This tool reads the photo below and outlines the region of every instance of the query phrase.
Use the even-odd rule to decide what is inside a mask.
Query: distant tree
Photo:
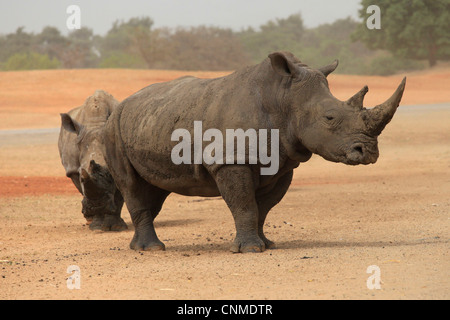
[[[90,68],[96,66],[99,58],[95,50],[93,42],[94,40],[94,35],[92,29],[85,27],[80,28],[82,29],[77,29],[71,32],[67,37],[67,46],[64,51],[62,58],[61,57],[64,68]]]
[[[301,43],[301,47],[297,53],[300,59],[312,67],[320,67],[330,63],[337,58],[340,62],[339,68],[335,71],[338,73],[362,73],[365,60],[373,53],[368,49],[359,41],[353,43],[350,36],[358,26],[357,22],[350,18],[336,20],[332,23],[322,24],[317,27],[305,30]]]
[[[272,52],[281,50],[290,51],[294,53],[298,53],[301,47],[301,41],[305,31],[302,18],[300,14],[294,14],[284,19],[277,19],[274,21],[270,21],[265,24],[260,26],[260,30],[254,30],[253,28],[249,28],[239,33],[239,37],[241,40],[245,49],[250,55],[251,58],[254,63],[258,63],[267,57],[268,54]]]
[[[30,52],[34,43],[34,34],[25,32],[23,27],[18,27],[15,33],[8,34],[0,39],[0,61],[5,61],[11,56],[17,53],[26,53]]]
[[[173,69],[194,70],[233,70],[247,64],[250,62],[239,40],[235,35],[232,30],[215,27],[198,26],[200,27],[182,28],[178,28],[173,34],[165,35],[166,48],[168,48],[168,52],[164,61],[166,66]]]
[[[398,57],[417,59],[427,59],[430,66],[434,66],[438,59],[450,59],[450,0],[361,0],[362,9],[358,13],[363,20],[357,30],[353,35],[353,39],[363,41],[370,49],[384,49],[388,50]],[[366,19],[370,16],[365,12],[369,5],[378,5],[381,10],[381,29],[375,29],[371,30],[366,27]]]
[[[42,54],[47,55],[52,59],[53,58],[61,59],[61,58],[69,43],[68,39],[62,35],[60,31],[56,27],[48,26],[42,30],[40,34],[37,34],[35,38],[35,42],[36,51]]]
[[[132,18],[125,22],[116,21],[103,39],[100,47],[100,51],[103,59],[110,59],[111,63],[111,56],[117,56],[123,54],[139,56],[141,60],[145,61],[148,68],[153,67],[160,58],[161,47],[159,41],[159,36],[157,31],[152,30],[153,20],[149,17],[144,17],[140,18]]]

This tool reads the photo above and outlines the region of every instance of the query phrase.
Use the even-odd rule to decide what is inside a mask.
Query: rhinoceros
[[[61,114],[61,127],[58,144],[61,160],[66,172],[66,176],[70,178],[83,197],[82,204],[82,212],[88,222],[90,230],[118,231],[126,229],[127,225],[120,216],[123,205],[123,198],[116,186],[104,159],[103,129],[109,116],[119,103],[113,96],[103,90],[97,90],[92,96],[88,97],[83,105]]]
[[[311,158],[314,152],[327,160],[351,165],[376,163],[379,153],[376,139],[393,116],[400,102],[405,86],[406,77],[391,97],[385,102],[371,109],[363,108],[363,99],[368,90],[367,86],[346,101],[340,101],[331,94],[326,77],[337,68],[338,61],[318,69],[312,69],[288,52],[274,52],[259,64],[241,69],[227,76],[214,79],[201,79],[193,77],[185,77],[163,83],[154,84],[144,88],[122,101],[108,120],[105,130],[106,161],[118,188],[121,191],[136,230],[129,247],[136,250],[164,250],[165,246],[157,237],[154,227],[154,220],[160,211],[167,196],[172,192],[187,196],[222,197],[230,210],[234,219],[236,231],[235,239],[231,247],[231,252],[261,252],[276,245],[264,235],[263,226],[270,209],[280,202],[290,186],[294,169]],[[277,170],[263,175],[261,169],[268,166],[266,159],[262,160],[258,154],[256,161],[230,161],[223,148],[210,148],[210,156],[219,161],[212,161],[207,157],[198,158],[195,148],[206,151],[213,136],[218,140],[220,133],[227,133],[232,129],[246,133],[253,132],[267,140],[267,145],[263,149],[277,152]],[[193,148],[179,148],[181,135],[173,133],[190,133],[191,138],[183,142]],[[191,136],[197,133],[200,124],[205,133],[199,145],[198,139]],[[245,149],[245,155],[250,154],[250,141]],[[267,130],[276,130],[277,135],[268,135]],[[180,156],[174,160],[174,153]],[[236,152],[238,145],[233,143]],[[278,143],[278,148],[271,148]]]

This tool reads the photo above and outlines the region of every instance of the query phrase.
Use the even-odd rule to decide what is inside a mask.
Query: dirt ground
[[[150,83],[168,80],[187,73],[173,71],[99,70],[70,70],[15,72],[0,72],[0,299],[450,299],[449,221],[450,201],[450,69],[409,74],[402,106],[379,139],[380,157],[375,165],[353,167],[329,162],[317,156],[295,170],[294,180],[285,198],[269,213],[265,228],[267,237],[277,243],[277,249],[257,254],[232,254],[229,249],[235,233],[232,215],[221,198],[185,197],[171,194],[156,221],[157,233],[166,246],[165,252],[136,252],[127,248],[134,232],[127,209],[122,214],[129,227],[128,232],[90,232],[81,214],[81,197],[64,173],[56,147],[58,129],[59,123],[59,114],[79,105],[97,89],[104,89],[120,100]],[[365,105],[372,106],[391,96],[403,76],[371,77],[332,75],[329,80],[331,89],[337,98],[347,99],[365,85],[370,85]],[[79,267],[80,289],[68,289],[66,280],[71,274],[66,271],[71,264]],[[380,289],[369,289],[367,283],[376,274],[366,272],[371,265],[380,271]],[[227,73],[197,73],[201,77],[221,76]]]

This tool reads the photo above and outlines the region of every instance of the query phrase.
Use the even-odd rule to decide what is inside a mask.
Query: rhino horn
[[[322,67],[318,69],[318,70],[322,72],[326,77],[336,69],[339,64],[339,62],[336,58],[333,63],[330,64]]]
[[[355,108],[360,110],[361,109],[363,108],[363,101],[365,96],[368,91],[368,87],[366,86],[364,86],[361,90],[348,100],[347,101],[346,103]]]
[[[83,189],[83,195],[89,198],[93,198],[97,196],[97,192],[98,186],[96,182],[87,171],[83,168],[82,167],[80,174],[80,179],[82,183]]]
[[[101,171],[101,166],[94,161],[96,160],[91,160],[90,162],[89,169],[91,173],[97,173]]]
[[[366,110],[367,116],[363,118],[365,121],[368,130],[371,134],[375,135],[379,135],[385,127],[390,121],[395,113],[400,102],[405,88],[406,80],[406,76],[400,84],[397,89],[391,97],[383,103],[371,109]]]
[[[83,168],[82,168],[80,173],[81,179],[81,180],[83,183],[87,182],[91,180],[89,173]]]

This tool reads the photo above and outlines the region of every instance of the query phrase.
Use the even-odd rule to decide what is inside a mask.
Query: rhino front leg
[[[114,195],[115,212],[109,213],[104,215],[104,219],[100,228],[104,231],[121,231],[129,229],[125,221],[121,217],[121,213],[124,202],[123,198],[119,190],[117,188]]]
[[[266,238],[264,234],[263,229],[266,217],[268,213],[275,205],[279,203],[286,193],[291,183],[293,175],[293,169],[278,179],[275,183],[265,188],[261,191],[257,193],[256,198],[258,206],[259,215],[258,226],[258,232],[260,237],[264,242],[267,249],[272,249],[276,248],[275,243]]]
[[[265,250],[265,244],[258,234],[258,207],[255,198],[255,192],[251,169],[245,166],[232,165],[223,167],[216,173],[216,183],[221,194],[228,206],[234,218],[236,229],[236,237],[230,251],[237,253],[240,252],[261,252]]]
[[[124,201],[120,192],[116,189],[113,199],[105,198],[100,201],[93,201],[84,197],[82,201],[82,211],[89,225],[89,230],[114,231],[122,231],[128,228],[121,216],[121,212]]]
[[[139,183],[133,186],[130,191],[124,194],[126,204],[130,214],[135,229],[135,233],[130,245],[131,249],[143,251],[160,250],[166,250],[164,245],[158,238],[154,226],[154,220],[159,213],[166,198],[171,193],[149,184],[142,179],[139,179]]]
[[[130,244],[130,248],[134,250],[140,251],[144,251],[165,250],[165,244],[158,239],[155,231],[153,222],[157,214],[158,213],[152,213],[152,210],[144,209],[139,211],[130,212],[135,228],[135,233],[132,240]]]

